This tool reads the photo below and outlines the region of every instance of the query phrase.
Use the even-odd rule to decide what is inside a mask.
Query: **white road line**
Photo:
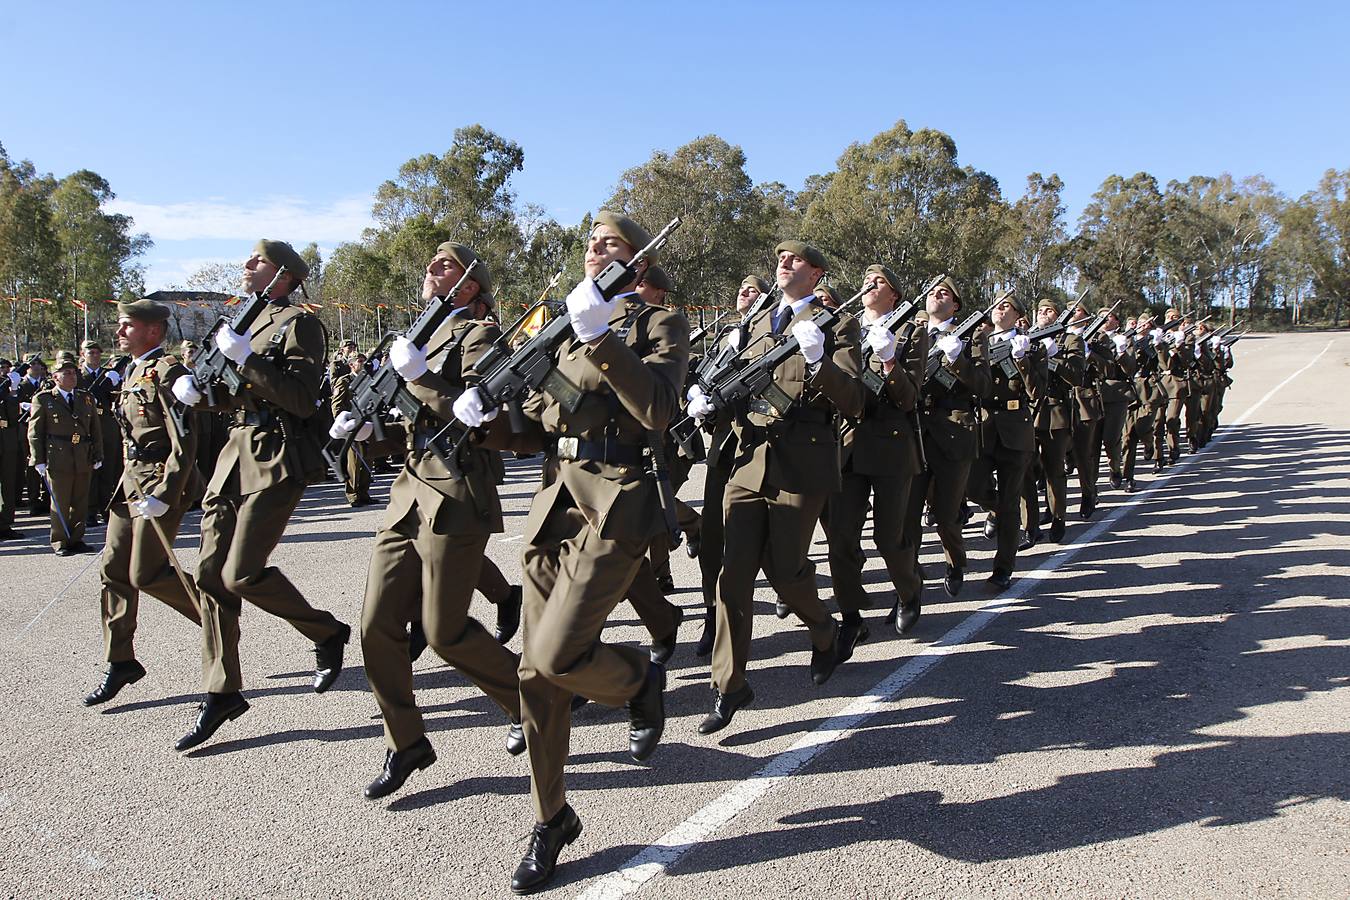
[[[1068,562],[1149,494],[1234,433],[1231,426],[1218,432],[1202,452],[1189,455],[1122,504],[1033,571],[1020,575],[1009,590],[990,600],[909,661],[748,777],[719,796],[579,895],[580,900],[609,900],[630,895],[665,871],[695,847],[813,760],[833,743],[848,736],[903,691],[910,687],[957,647],[970,640],[1006,610],[1015,606],[1037,583]],[[1235,420],[1233,426],[1243,424],[1273,396],[1320,360],[1334,342],[1334,338],[1308,363],[1282,381]]]

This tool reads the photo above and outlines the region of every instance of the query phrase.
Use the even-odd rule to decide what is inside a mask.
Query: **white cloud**
[[[107,204],[110,211],[132,216],[135,230],[147,232],[157,244],[170,241],[210,239],[240,241],[250,245],[263,235],[289,241],[298,247],[311,241],[333,244],[357,239],[363,229],[373,224],[370,213],[372,202],[370,194],[339,199],[329,204],[313,204],[296,197],[269,197],[254,205],[242,205],[215,198],[166,204],[154,204],[119,198]]]

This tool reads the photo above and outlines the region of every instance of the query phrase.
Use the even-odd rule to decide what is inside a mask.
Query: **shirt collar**
[[[795,301],[791,300],[785,296],[781,298],[776,311],[779,315],[786,308],[790,306],[792,309],[792,315],[795,316],[798,314],[815,299],[815,294],[813,293]]]
[[[952,324],[955,320],[955,315],[945,320],[934,324],[930,319],[929,326],[930,331],[944,330]]]

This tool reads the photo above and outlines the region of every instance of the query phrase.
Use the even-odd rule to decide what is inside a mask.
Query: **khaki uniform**
[[[176,358],[157,348],[129,365],[117,405],[110,416],[119,426],[119,442],[104,449],[110,454],[120,447],[125,458],[121,481],[111,500],[107,539],[101,562],[102,593],[101,608],[106,660],[111,663],[133,661],[139,592],[148,592],[199,626],[201,620],[195,597],[186,592],[154,528],[157,523],[169,541],[173,541],[184,514],[202,493],[203,485],[195,467],[196,435],[179,435],[168,414],[175,401],[170,393],[173,382],[188,371]],[[152,496],[170,508],[154,521],[131,514],[127,503]]]
[[[1213,356],[1203,338],[1199,338],[1191,347],[1194,356],[1192,397],[1187,404],[1187,430],[1192,452],[1196,451],[1207,444],[1209,437],[1209,412],[1216,384],[1216,367]]]
[[[344,465],[346,478],[344,488],[347,500],[353,504],[370,502],[369,494],[371,479],[369,464],[365,458],[365,442],[352,441],[347,450]],[[351,410],[353,382],[356,376],[349,370],[332,381],[331,411],[335,419],[341,412]]]
[[[921,386],[920,403],[921,435],[928,469],[919,475],[912,486],[906,515],[904,545],[909,564],[917,572],[922,533],[922,511],[925,500],[929,503],[948,565],[963,572],[967,565],[960,511],[973,463],[980,455],[976,411],[978,404],[989,396],[992,387],[988,370],[984,340],[976,337],[952,364],[944,358],[941,367],[956,379],[949,388],[936,375]],[[957,315],[944,330],[931,323],[927,325],[929,341],[934,344],[944,332],[953,331],[961,317]]]
[[[420,619],[430,648],[474,682],[514,722],[521,721],[516,657],[468,613],[490,535],[504,531],[492,452],[471,445],[461,449],[457,460],[464,477],[456,478],[428,442],[453,416],[453,401],[478,379],[471,367],[501,333],[494,323],[475,321],[462,311],[443,322],[426,346],[429,370],[407,387],[425,405],[409,435],[405,465],[392,486],[390,501],[370,562],[361,622],[361,638],[367,676],[384,718],[386,746],[393,751],[403,750],[425,737],[425,727],[415,699],[407,633],[408,622]]]
[[[55,551],[83,541],[94,465],[103,459],[102,432],[93,398],[86,392],[77,388],[72,391],[69,406],[56,387],[33,395],[29,424],[30,465],[46,464],[51,490],[50,542]]]
[[[91,482],[91,507],[93,511],[102,512],[107,510],[121,481],[123,465],[122,454],[116,450],[122,439],[114,413],[114,407],[118,400],[119,387],[113,384],[109,376],[111,369],[106,367],[90,370],[81,367],[79,374],[79,387],[88,392],[95,401],[102,441],[105,451],[104,463],[93,475]]]
[[[1034,421],[1041,470],[1046,480],[1046,500],[1052,519],[1065,520],[1067,507],[1067,478],[1066,459],[1071,444],[1076,400],[1073,389],[1082,383],[1084,367],[1082,341],[1078,335],[1066,331],[1057,339],[1060,349],[1056,356],[1045,360],[1045,387],[1037,402]],[[1028,513],[1028,527],[1034,526],[1040,519],[1034,507]]]
[[[903,551],[904,514],[907,510],[912,480],[922,471],[917,442],[915,410],[929,347],[926,327],[911,323],[897,337],[906,355],[897,357],[889,375],[879,357],[868,353],[862,364],[882,379],[883,389],[880,395],[864,390],[862,415],[847,422],[842,433],[842,487],[830,506],[829,562],[834,595],[841,612],[852,613],[869,606],[861,578],[865,559],[860,542],[869,506],[873,512],[873,539],[902,605],[917,598],[921,585],[917,573]]]
[[[1039,347],[1033,346],[1021,360],[1010,357],[998,366],[990,365],[991,393],[984,402],[981,417],[981,457],[973,465],[967,488],[968,499],[995,514],[997,547],[993,563],[993,570],[1011,573],[1014,569],[1022,526],[1021,509],[1022,489],[1036,446],[1031,407],[1045,385],[1038,363]],[[1016,330],[994,334],[989,339],[990,346],[1012,339]]]
[[[1151,338],[1146,335],[1136,340],[1135,354],[1138,365],[1134,381],[1136,400],[1126,435],[1123,468],[1123,476],[1128,482],[1134,478],[1139,444],[1144,443],[1147,454],[1159,462],[1163,457],[1167,395],[1161,383],[1160,360],[1161,349],[1153,346]]]
[[[234,401],[228,416],[229,432],[203,501],[201,555],[197,574],[203,621],[203,682],[208,693],[238,692],[242,685],[238,654],[239,620],[243,600],[283,619],[317,645],[339,634],[344,628],[330,613],[312,607],[283,573],[266,563],[310,481],[322,477],[325,468],[318,442],[304,433],[304,421],[316,412],[325,348],[324,328],[316,317],[288,304],[270,303],[253,326],[252,353],[239,370],[248,385]],[[285,333],[274,350],[272,336]]]
[[[1102,366],[1104,351],[1100,344],[1084,347],[1084,372],[1081,385],[1075,389],[1076,411],[1072,442],[1077,480],[1079,484],[1081,503],[1087,506],[1095,506],[1097,501],[1097,487],[1101,458],[1101,435],[1105,413],[1101,389],[1103,379]]]
[[[652,541],[666,534],[656,483],[646,472],[642,455],[649,431],[663,433],[678,410],[689,359],[688,325],[681,313],[641,303],[635,294],[624,295],[610,318],[611,331],[591,344],[568,341],[556,357],[557,370],[585,393],[575,412],[569,412],[545,392],[536,393],[524,406],[531,425],[527,433],[502,440],[506,448],[533,453],[547,448],[546,469],[555,471],[535,495],[525,527],[523,602],[524,649],[519,668],[521,708],[531,770],[531,795],[537,821],[548,821],[565,806],[564,767],[567,759],[571,716],[569,702],[574,693],[608,706],[622,706],[642,690],[649,666],[647,654],[630,647],[606,644],[599,639],[606,620],[628,590]],[[506,415],[494,419],[494,435],[506,435]]]
[[[1104,446],[1110,471],[1113,476],[1122,477],[1125,428],[1131,402],[1136,400],[1133,378],[1138,366],[1134,355],[1128,348],[1123,352],[1117,352],[1111,336],[1107,333],[1093,348],[1102,376],[1101,396],[1103,407],[1103,419],[1098,441]],[[1096,454],[1100,460],[1100,448]]]
[[[1162,384],[1168,399],[1165,415],[1166,439],[1168,449],[1173,459],[1180,455],[1180,434],[1182,410],[1186,407],[1191,393],[1190,372],[1193,354],[1188,346],[1173,346],[1170,342],[1158,350],[1162,372]]]
[[[818,597],[814,564],[809,557],[811,537],[828,497],[841,486],[841,459],[836,414],[857,418],[862,412],[860,328],[856,318],[844,317],[826,336],[825,354],[811,373],[802,354],[795,354],[776,369],[773,382],[793,403],[784,415],[764,400],[753,401],[731,426],[738,446],[724,497],[724,559],[717,592],[717,620],[712,662],[712,684],[721,695],[739,691],[744,685],[752,638],[754,581],[761,569],[779,598],[809,628],[813,646],[823,651],[832,645],[837,627]],[[777,330],[772,326],[776,308],[765,310],[749,324],[746,365],[775,345],[769,334],[788,335],[797,322],[809,322],[822,307],[815,297],[794,314],[784,314]]]

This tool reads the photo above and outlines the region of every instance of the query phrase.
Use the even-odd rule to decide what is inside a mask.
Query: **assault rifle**
[[[944,354],[935,341],[926,358],[924,380],[925,384],[934,379],[949,390],[954,387],[958,379],[955,374],[942,365]],[[976,331],[1003,298],[1002,296],[988,307],[969,316],[953,331],[948,333],[967,343]]]
[[[513,434],[523,432],[526,426],[521,404],[530,391],[543,390],[555,399],[568,413],[576,412],[585,394],[556,369],[554,359],[557,349],[574,336],[570,317],[560,314],[513,352],[506,333],[481,357],[473,368],[482,375],[478,388],[482,398],[484,412],[506,407]],[[614,260],[593,281],[604,299],[610,301],[634,282],[637,264],[662,248],[682,222],[677,216],[628,262]],[[456,445],[467,438],[467,430]]]
[[[728,310],[720,314],[711,322],[706,325],[699,328],[690,334],[689,341],[691,348],[700,341],[722,321],[732,311]]]
[[[1089,344],[1104,327],[1107,321],[1122,301],[1118,300],[1110,308],[1098,314],[1089,325],[1085,327],[1081,337],[1085,346]]]
[[[943,276],[937,276],[926,284],[918,295],[895,309],[881,320],[878,325],[893,334],[898,333],[899,329],[912,319],[919,309],[925,302],[928,294],[934,285],[941,281]],[[872,353],[871,346],[864,346],[862,356],[861,379],[864,387],[874,395],[880,396],[885,387],[885,378],[871,369],[869,364]],[[903,358],[898,347],[896,357],[897,362]],[[908,341],[904,349],[907,356]]]
[[[1037,342],[1046,338],[1056,338],[1067,330],[1069,318],[1073,315],[1074,306],[1065,309],[1052,323],[1029,330],[1025,335],[1034,347]],[[1008,378],[1021,377],[1012,356],[1012,340],[998,342],[990,351],[988,360],[991,367],[999,366]]]
[[[270,291],[287,270],[284,265],[279,267],[274,277],[264,290],[253,294],[243,302],[232,317],[221,316],[208,332],[203,340],[203,353],[193,373],[198,389],[204,394],[208,406],[218,406],[219,391],[222,387],[230,396],[237,396],[244,385],[244,379],[233,362],[217,347],[214,337],[223,327],[243,336],[266,308]]]
[[[705,393],[714,408],[710,415],[715,415],[743,401],[762,399],[781,416],[786,416],[794,401],[774,383],[773,377],[777,368],[800,350],[796,337],[790,334],[773,347],[738,370],[730,372]],[[869,282],[864,288],[836,308],[825,307],[816,313],[811,321],[823,332],[830,332],[850,307],[875,288],[875,283]],[[676,430],[689,427],[686,423],[695,422],[691,416],[675,425]]]
[[[391,408],[397,409],[410,426],[415,423],[422,404],[408,389],[404,380],[387,360],[374,373],[364,369],[355,377],[351,387],[351,411],[358,420],[357,429],[344,438],[330,440],[323,450],[323,456],[338,481],[345,481],[343,469],[346,453],[355,439],[356,432],[366,423],[371,423],[375,439],[383,442],[386,438],[383,419]],[[372,357],[384,354],[400,335],[419,349],[425,348],[437,330],[453,311],[455,298],[480,263],[475,259],[465,270],[462,276],[445,296],[433,298],[403,335],[393,331],[386,332],[372,353]],[[462,477],[454,457],[446,448],[433,442],[431,448],[456,478]]]

